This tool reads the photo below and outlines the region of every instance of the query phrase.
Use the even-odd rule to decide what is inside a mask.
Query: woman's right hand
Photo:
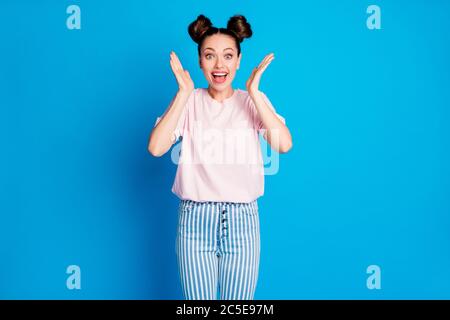
[[[178,83],[179,88],[179,92],[182,93],[189,95],[194,89],[194,84],[192,80],[188,71],[183,69],[183,68],[180,61],[177,56],[173,51],[171,51],[170,56],[170,65]]]

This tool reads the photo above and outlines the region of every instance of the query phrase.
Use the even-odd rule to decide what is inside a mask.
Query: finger
[[[172,70],[173,68],[173,73],[175,77],[177,82],[179,83],[177,84],[182,84],[183,82],[183,80],[180,73],[180,70],[177,70],[177,66],[175,66],[175,64],[171,59]]]
[[[272,53],[267,55],[266,55],[260,63],[257,68],[259,69],[260,68],[272,57],[275,55]]]
[[[259,64],[256,68],[257,69],[259,69],[263,64],[266,58],[264,58]]]
[[[274,57],[274,53],[271,53],[267,55],[266,56],[265,58],[269,59],[273,57]]]
[[[271,60],[271,58],[269,61],[260,68],[258,70],[255,75],[253,79],[253,81],[259,85],[259,83],[261,79],[263,73],[266,69],[269,64],[270,64]]]
[[[175,62],[182,71],[183,69],[183,67],[179,59],[175,53],[173,53],[174,60]]]
[[[171,67],[173,73],[175,73],[176,72],[175,67],[171,58],[169,62],[170,63],[170,67]]]
[[[176,62],[175,58],[176,56],[174,52],[172,50],[170,54],[170,59],[171,59],[173,66],[174,64],[175,69],[178,69],[178,65],[174,62]]]
[[[270,59],[265,62],[265,63],[258,71],[262,74],[273,60],[275,58],[271,57],[273,58],[268,58]]]
[[[177,65],[175,63],[173,59],[171,59],[170,62],[173,73],[175,74],[179,73],[179,69]]]
[[[249,82],[253,81],[253,80],[258,69],[256,68],[258,67],[255,67],[252,72],[248,79],[248,81],[251,81]]]
[[[177,62],[176,55],[174,54],[171,55],[171,60],[174,66],[176,71],[182,70],[182,66],[180,64],[178,60]]]
[[[265,71],[269,64],[273,61],[274,57],[269,57],[268,60],[264,61],[264,63],[260,66],[262,67],[259,67],[257,72],[259,73],[257,74],[261,74]]]
[[[178,67],[175,62],[174,57],[172,52],[170,55],[170,63],[174,72],[177,72],[179,68]]]
[[[258,69],[264,68],[264,67],[274,59],[274,55],[272,54],[270,54],[266,56],[263,60],[260,67]]]
[[[172,56],[171,55],[169,62],[171,67],[174,72],[175,72],[175,68],[173,58],[172,60]]]
[[[184,83],[188,82],[190,78],[189,73],[188,74],[187,70],[183,70],[181,73],[181,78],[182,78]]]

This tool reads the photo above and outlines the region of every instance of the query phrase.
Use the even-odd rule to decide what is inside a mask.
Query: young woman
[[[208,88],[195,88],[188,71],[184,70],[175,52],[170,53],[170,64],[179,86],[178,91],[163,115],[158,117],[150,136],[148,148],[151,154],[158,157],[166,153],[177,140],[182,137],[181,154],[172,190],[180,199],[176,244],[176,252],[182,289],[185,299],[217,299],[220,291],[219,299],[253,299],[258,277],[260,250],[260,232],[257,200],[264,192],[264,171],[259,140],[260,132],[275,151],[285,153],[292,148],[292,139],[283,117],[278,115],[266,95],[258,89],[262,74],[274,58],[273,54],[267,55],[253,71],[246,83],[247,91],[232,88],[232,83],[241,61],[241,42],[252,35],[251,27],[244,16],[236,15],[230,18],[226,28],[215,28],[207,17],[200,15],[188,27],[189,36],[198,44],[199,65],[208,83]]]

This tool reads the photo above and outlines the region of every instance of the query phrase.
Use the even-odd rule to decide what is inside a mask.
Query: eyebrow
[[[213,51],[215,51],[213,48],[209,47],[206,48],[202,51],[205,51],[209,49]],[[230,49],[234,51],[234,49],[230,47],[225,49],[222,51],[229,50]]]

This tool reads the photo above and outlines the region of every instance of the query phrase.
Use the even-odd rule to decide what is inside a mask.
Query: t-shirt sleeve
[[[255,127],[258,131],[258,133],[260,133],[264,135],[264,138],[266,138],[266,134],[265,130],[263,126],[263,123],[258,114],[255,105],[255,110],[256,114],[255,119]],[[284,124],[286,123],[285,118],[279,114],[278,114],[276,110],[266,95],[262,92],[261,93],[264,101],[275,114],[283,123]]]
[[[188,99],[184,108],[183,109],[174,131],[172,135],[172,143],[175,143],[183,134],[185,130],[186,124],[186,120],[188,112],[188,110],[193,103],[193,99],[194,93],[192,92]],[[157,117],[154,126],[155,127],[166,113],[167,112],[169,108],[167,108],[163,115]],[[175,98],[175,96],[169,104],[169,106],[170,106]]]

